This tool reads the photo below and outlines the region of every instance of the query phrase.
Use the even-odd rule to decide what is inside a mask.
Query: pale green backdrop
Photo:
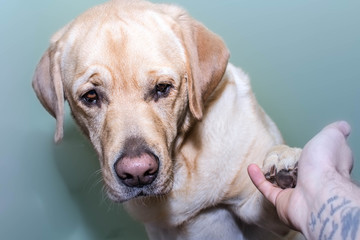
[[[49,38],[55,31],[89,7],[102,2],[101,0],[32,0],[0,0],[0,104],[1,108],[0,127],[0,239],[75,239],[146,239],[143,228],[128,217],[119,205],[109,202],[103,192],[97,159],[94,152],[75,126],[71,118],[67,116],[64,141],[57,146],[52,143],[55,122],[40,105],[31,89],[30,82],[37,62],[48,45]],[[324,1],[290,1],[286,0],[268,1],[245,1],[173,0],[183,6],[196,18],[203,22],[211,29],[223,37],[232,53],[231,61],[245,70],[251,77],[254,90],[259,101],[281,129],[288,144],[301,147],[326,124],[337,119],[345,119],[352,125],[353,131],[349,141],[355,156],[354,179],[360,180],[360,41],[360,1]]]

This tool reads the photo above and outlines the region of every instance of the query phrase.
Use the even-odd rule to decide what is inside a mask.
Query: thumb
[[[250,164],[247,169],[249,176],[253,183],[257,188],[265,197],[267,199],[275,206],[276,200],[282,189],[278,188],[274,186],[269,182],[267,181],[260,168],[255,164]]]

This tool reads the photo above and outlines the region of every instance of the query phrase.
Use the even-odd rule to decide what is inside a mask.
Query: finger
[[[282,190],[283,189],[278,188],[274,186],[269,182],[267,181],[259,167],[255,164],[250,164],[248,167],[248,173],[251,179],[254,184],[263,195],[275,206],[276,201],[277,197]]]
[[[344,176],[349,177],[353,167],[353,161],[354,163],[352,152],[346,141],[348,136],[350,135],[351,129],[350,125],[345,121],[339,121],[333,123],[329,125],[324,128],[323,132],[332,133],[332,138],[334,142],[335,146],[333,146],[333,155],[338,157],[337,158],[331,157],[329,158],[337,161],[334,162],[337,170]],[[337,135],[334,134],[336,130]]]

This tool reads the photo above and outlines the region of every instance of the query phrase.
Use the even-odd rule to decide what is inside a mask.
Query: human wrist
[[[322,189],[317,195],[313,195],[311,200],[310,198],[307,199],[309,210],[307,220],[304,225],[300,227],[304,235],[309,239],[348,239],[344,236],[349,236],[349,239],[357,239],[360,235],[358,231],[360,220],[360,193],[359,188],[354,185],[348,178],[338,175],[325,186]]]

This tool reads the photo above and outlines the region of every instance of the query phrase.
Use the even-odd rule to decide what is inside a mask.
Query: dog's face
[[[57,120],[56,142],[62,138],[63,107],[64,99],[68,100],[73,117],[92,143],[98,154],[109,196],[113,201],[124,201],[138,196],[166,194],[171,190],[174,176],[174,149],[176,142],[187,129],[192,119],[201,119],[203,112],[203,104],[221,79],[227,65],[228,53],[222,41],[200,24],[190,18],[180,9],[172,6],[156,5],[140,1],[114,1],[91,9],[61,30],[53,37],[51,45],[42,58],[36,70],[33,82],[33,86],[42,104]]]

